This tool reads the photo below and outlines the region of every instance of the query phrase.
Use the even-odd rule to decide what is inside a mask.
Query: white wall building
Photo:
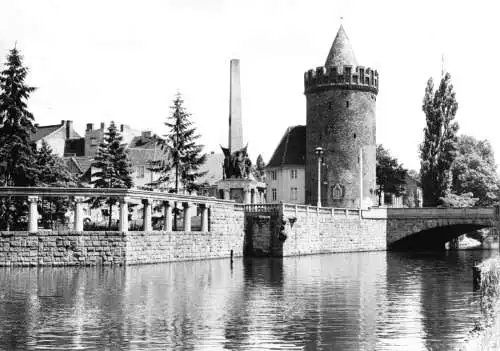
[[[305,200],[305,141],[306,133],[305,126],[288,127],[265,169],[266,175],[267,193],[266,197],[267,203],[289,203],[304,204]]]

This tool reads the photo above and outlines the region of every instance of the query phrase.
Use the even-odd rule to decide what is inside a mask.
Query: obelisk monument
[[[265,196],[266,184],[255,179],[252,173],[251,162],[247,152],[247,147],[243,145],[242,107],[241,102],[240,63],[239,59],[230,59],[230,88],[228,148],[220,146],[224,154],[223,173],[223,179],[217,182],[218,197],[227,200],[233,200],[239,203],[249,204],[264,203]]]
[[[241,95],[240,72],[240,63],[239,59],[231,59],[230,64],[230,100],[229,123],[229,133],[228,148],[231,153],[241,149],[243,146],[243,133],[242,120]]]

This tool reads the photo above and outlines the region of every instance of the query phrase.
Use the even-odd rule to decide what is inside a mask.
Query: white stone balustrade
[[[36,233],[38,230],[38,211],[37,207],[38,203],[38,196],[28,196],[29,210],[29,217],[28,232],[31,233]]]
[[[191,230],[191,212],[193,205],[193,203],[189,202],[183,202],[184,218],[183,217],[184,231],[186,232],[190,232]]]
[[[198,205],[201,218],[201,232],[207,232],[211,229],[210,208],[218,203],[224,206],[230,204],[237,206],[232,200],[228,201],[211,197],[167,193],[163,192],[128,189],[68,188],[30,187],[0,187],[0,197],[18,197],[27,199],[29,204],[28,231],[32,233],[38,233],[38,213],[37,204],[45,197],[64,197],[72,199],[74,204],[73,211],[73,221],[71,230],[77,232],[84,232],[84,210],[87,205],[86,200],[93,198],[109,198],[116,199],[119,204],[119,231],[125,233],[129,231],[129,204],[142,202],[144,223],[143,232],[153,231],[152,220],[154,210],[153,205],[154,201],[158,201],[163,204],[163,226],[162,231],[172,232],[174,219],[173,212],[175,203],[182,204],[184,211],[184,232],[192,231],[192,220],[193,212]],[[245,195],[248,202],[258,202],[262,194],[255,192],[247,191]],[[228,199],[230,195],[229,190],[224,190],[225,195]]]
[[[164,201],[164,231],[169,232],[173,231],[172,230],[173,217],[172,208],[172,203],[169,201]]]
[[[74,218],[74,231],[75,231],[79,232],[84,230],[83,223],[83,207],[84,197],[78,196],[73,197],[75,203]]]
[[[128,203],[130,202],[130,198],[128,197],[123,197],[121,198],[120,199],[120,210],[119,227],[119,231],[122,232],[128,232],[129,228],[128,213]]]
[[[149,199],[142,199],[143,209],[143,231],[148,232],[153,230],[152,225],[152,209],[153,201]]]
[[[202,204],[201,207],[201,231],[204,232],[208,232],[209,230],[209,205],[207,204]]]

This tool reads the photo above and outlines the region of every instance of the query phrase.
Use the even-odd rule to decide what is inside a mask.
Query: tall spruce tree
[[[165,140],[160,139],[159,144],[164,151],[168,151],[166,160],[157,160],[157,167],[153,170],[161,174],[159,181],[166,181],[170,179],[170,174],[173,172],[174,189],[177,194],[181,185],[187,191],[199,190],[199,184],[195,181],[206,173],[199,170],[201,166],[205,163],[206,155],[202,154],[203,146],[197,143],[200,135],[196,134],[196,130],[190,118],[191,116],[187,111],[183,105],[184,101],[181,94],[177,93],[172,105],[170,115],[165,123],[168,129]]]
[[[126,153],[125,146],[122,142],[122,136],[117,129],[115,123],[112,121],[105,134],[103,141],[99,144],[96,157],[92,163],[92,168],[96,168],[96,172],[92,174],[92,178],[91,183],[97,188],[131,188],[133,185],[131,164]],[[94,199],[93,207],[100,206],[104,200],[109,207],[109,220],[108,227],[110,228],[112,224],[112,209],[117,199],[111,197],[105,200],[101,198]]]
[[[23,66],[22,57],[18,49],[14,48],[8,53],[4,71],[0,71],[0,186],[32,186],[36,184],[38,173],[35,160],[35,147],[30,142],[30,133],[36,131],[33,114],[27,109],[27,101],[35,89],[25,83],[29,68]],[[24,200],[7,198],[1,198],[0,203],[0,228],[11,229],[13,224],[20,224],[19,219],[27,212],[27,206]]]
[[[34,116],[27,108],[27,101],[36,88],[28,86],[25,82],[29,68],[23,67],[22,58],[17,48],[13,48],[7,56],[6,68],[0,74],[0,185],[7,186],[31,186],[35,185],[38,173],[35,160],[35,147],[30,142],[30,133],[36,130],[34,123]]]
[[[457,154],[457,139],[458,123],[454,120],[458,107],[453,86],[451,83],[451,75],[447,72],[442,78],[438,89],[434,92],[434,84],[432,78],[428,80],[423,101],[423,110],[426,116],[426,126],[424,130],[424,142],[420,145],[421,173],[421,180],[423,195],[423,206],[435,206],[439,204],[440,199],[445,198],[450,190],[452,178],[451,175],[451,168]]]

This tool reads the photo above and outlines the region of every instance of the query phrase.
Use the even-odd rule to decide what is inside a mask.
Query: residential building
[[[35,143],[37,148],[41,147],[43,140],[52,148],[53,153],[61,157],[68,153],[74,152],[83,153],[83,145],[81,141],[82,139],[80,135],[74,130],[72,121],[68,120],[62,120],[60,124],[43,126],[36,125],[36,132],[32,132],[30,136],[31,141]]]
[[[278,202],[303,204],[305,201],[305,163],[306,141],[306,126],[298,126],[288,127],[265,169],[266,176],[265,180],[267,187],[267,193],[266,197],[267,203],[280,203]]]

